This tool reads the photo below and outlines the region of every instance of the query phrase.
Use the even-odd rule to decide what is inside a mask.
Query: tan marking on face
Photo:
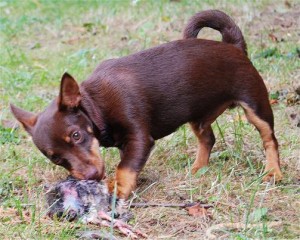
[[[92,155],[95,157],[100,158],[99,148],[99,144],[97,139],[95,138],[93,138],[91,148]]]
[[[89,127],[88,125],[87,130],[89,133],[93,133],[93,132],[90,126]]]
[[[90,150],[88,154],[77,154],[78,158],[75,162],[76,157],[72,162],[70,172],[73,177],[80,179],[87,179],[102,180],[105,176],[105,170],[104,163],[100,155],[99,150],[99,144],[96,138],[94,138],[90,147]]]
[[[63,139],[68,143],[72,142],[71,141],[71,138],[68,136],[67,136]]]
[[[276,181],[280,181],[282,178],[282,174],[280,168],[280,162],[279,158],[278,145],[273,138],[273,132],[268,123],[258,117],[255,113],[247,104],[243,103],[241,103],[242,107],[245,109],[246,115],[249,121],[256,126],[260,133],[262,139],[266,154],[266,158],[267,162],[266,163],[265,172],[269,172],[264,178],[265,181],[269,181],[270,177],[274,176]]]
[[[100,155],[99,148],[99,143],[97,139],[95,138],[94,137],[92,141],[91,150],[92,156],[90,160],[91,164],[97,168],[98,172],[104,176],[105,166],[104,168],[104,163]]]
[[[114,190],[114,184],[116,180],[117,186],[117,194],[118,198],[125,199],[127,199],[133,190],[135,190],[136,186],[136,182],[138,174],[134,171],[128,168],[118,168],[117,167],[115,180],[111,181],[109,184],[109,188],[110,192],[113,192]]]

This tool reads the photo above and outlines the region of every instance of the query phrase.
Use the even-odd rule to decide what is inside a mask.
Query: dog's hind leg
[[[207,112],[206,116],[202,117],[201,121],[194,121],[190,122],[191,127],[193,131],[197,137],[198,141],[198,146],[196,158],[195,162],[193,163],[192,170],[191,170],[193,175],[194,174],[201,168],[208,165],[209,161],[210,154],[213,146],[215,142],[215,138],[211,125],[216,119],[216,118],[224,112],[232,103],[233,102],[225,102],[210,112]]]
[[[190,124],[193,131],[197,137],[198,141],[198,146],[196,158],[195,162],[193,164],[191,172],[194,174],[201,168],[208,165],[209,161],[209,157],[213,146],[215,142],[215,137],[212,129],[210,125],[209,125],[204,128],[201,127],[201,123],[195,122],[191,122]]]
[[[282,174],[280,168],[280,164],[278,148],[278,143],[276,138],[274,134],[274,124],[273,113],[270,105],[267,99],[266,100],[253,102],[251,105],[244,102],[240,102],[240,104],[244,110],[247,118],[258,130],[262,139],[265,151],[266,157],[266,165],[265,169],[266,175],[263,179],[265,181],[269,181],[274,175],[275,181],[280,181],[282,178]]]

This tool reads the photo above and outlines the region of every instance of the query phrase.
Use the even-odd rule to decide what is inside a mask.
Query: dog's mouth
[[[91,165],[84,167],[81,168],[81,171],[76,170],[74,169],[70,171],[71,175],[75,178],[81,180],[91,180],[100,181],[104,179],[106,177],[105,172],[104,164],[100,164],[100,167],[98,164],[97,166]]]
[[[99,144],[97,139],[95,137],[92,142],[91,149],[91,157],[89,162],[91,165],[89,168],[85,169],[87,171],[82,175],[84,175],[84,179],[91,180],[101,181],[102,180],[105,178],[105,169],[104,162],[101,157],[99,151]]]
[[[100,174],[99,173],[95,173],[89,174],[91,173],[86,174],[83,174],[76,171],[71,171],[71,176],[76,179],[81,180],[91,180],[98,181],[98,182],[104,179],[105,178],[105,174],[104,173]]]
[[[68,155],[68,166],[62,166],[69,171],[70,175],[76,179],[81,180],[91,180],[100,181],[104,179],[106,177],[105,172],[105,165],[103,160],[100,155],[99,148],[99,144],[96,138],[94,138],[90,147],[89,151],[84,153],[84,151],[77,154]]]

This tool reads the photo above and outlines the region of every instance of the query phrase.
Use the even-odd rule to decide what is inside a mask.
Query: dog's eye
[[[79,131],[75,131],[72,135],[72,137],[75,141],[76,142],[80,141],[81,139],[81,133]]]

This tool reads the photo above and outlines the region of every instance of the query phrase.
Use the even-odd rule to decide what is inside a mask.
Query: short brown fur
[[[281,179],[277,141],[274,134],[273,114],[269,103],[267,90],[261,77],[248,58],[246,44],[240,30],[229,16],[217,10],[202,11],[192,17],[184,31],[183,40],[174,41],[121,58],[108,60],[100,64],[88,78],[79,85],[69,74],[65,73],[62,78],[59,96],[41,113],[37,115],[27,112],[12,105],[12,112],[32,136],[34,142],[41,151],[56,164],[63,166],[79,179],[102,179],[104,175],[104,164],[96,149],[95,138],[104,147],[119,147],[121,160],[117,168],[116,178],[119,198],[127,198],[135,187],[137,177],[147,160],[155,141],[173,132],[181,125],[189,122],[198,139],[198,148],[197,157],[192,170],[194,174],[199,168],[208,164],[209,156],[215,140],[211,127],[212,122],[228,108],[241,104],[245,110],[249,121],[255,125],[261,133],[267,157],[266,171],[270,171],[267,177],[275,175],[276,180]],[[196,39],[198,33],[205,26],[221,31],[223,42]],[[50,150],[53,154],[49,155]]]
[[[250,122],[255,125],[255,127],[259,130],[263,143],[266,153],[266,157],[267,161],[266,164],[265,171],[267,174],[264,178],[265,181],[269,181],[271,177],[275,176],[275,181],[279,181],[282,180],[282,174],[280,168],[280,164],[278,148],[278,144],[273,131],[268,123],[258,117],[255,113],[247,104],[243,103],[241,103],[241,105],[244,109],[247,117],[249,121]]]
[[[129,168],[117,168],[116,170],[116,174],[115,178],[108,181],[108,187],[110,192],[114,192],[115,185],[117,188],[117,196],[120,198],[127,199],[131,192],[135,190],[138,173]]]

